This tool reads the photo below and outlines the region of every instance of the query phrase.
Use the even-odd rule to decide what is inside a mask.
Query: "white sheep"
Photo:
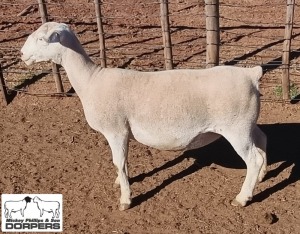
[[[12,218],[11,214],[12,212],[14,213],[20,211],[23,218],[24,216],[24,210],[26,209],[27,205],[27,203],[30,203],[32,199],[33,198],[31,198],[27,196],[23,200],[17,201],[7,201],[4,203],[4,207],[5,211],[4,212],[5,218]]]
[[[105,136],[112,150],[113,162],[119,172],[115,183],[121,187],[120,210],[129,209],[131,202],[131,193],[128,178],[127,166],[128,144],[130,137],[146,145],[163,150],[187,150],[202,147],[216,140],[221,136],[225,137],[245,162],[247,166],[247,174],[240,192],[232,202],[233,205],[245,206],[247,201],[251,200],[256,182],[262,180],[266,172],[266,135],[255,125],[259,114],[260,104],[258,81],[262,75],[262,68],[258,66],[253,68],[243,68],[228,66],[221,66],[202,70],[191,69],[173,70],[153,72],[144,72],[114,68],[101,68],[91,61],[75,35],[66,24],[51,22],[44,24],[29,36],[21,50],[22,54],[22,59],[27,65],[42,61],[51,61],[63,66],[73,87],[77,93],[82,103],[86,119],[90,126]]]
[[[42,217],[44,212],[45,211],[49,213],[52,213],[52,218],[59,218],[60,212],[59,213],[60,207],[60,203],[56,201],[44,201],[39,198],[40,197],[36,197],[38,196],[34,197],[33,202],[37,204],[38,208],[40,211],[40,217]]]

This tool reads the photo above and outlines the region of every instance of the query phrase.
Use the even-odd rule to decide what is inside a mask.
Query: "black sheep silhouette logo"
[[[28,196],[23,199],[24,200],[14,201],[6,201],[4,205],[5,212],[4,210],[5,219],[6,218],[12,218],[11,214],[20,211],[23,218],[24,216],[24,210],[26,209],[27,205],[27,203],[30,203],[32,199],[32,198]]]

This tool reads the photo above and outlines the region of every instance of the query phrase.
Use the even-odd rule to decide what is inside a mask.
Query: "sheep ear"
[[[63,35],[61,35],[64,31],[68,30],[68,26],[65,24],[60,24],[56,29],[56,30],[51,33],[52,34],[46,36],[45,39],[48,43],[54,43],[61,42],[61,36]]]
[[[45,38],[48,43],[53,43],[60,42],[60,37],[59,32],[55,31],[47,38]]]

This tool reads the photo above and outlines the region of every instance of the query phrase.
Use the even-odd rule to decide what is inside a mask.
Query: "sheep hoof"
[[[235,199],[231,202],[231,205],[235,206],[244,207],[246,204],[246,202],[240,203],[242,202],[240,202]]]
[[[126,210],[130,208],[130,204],[122,203],[124,204],[120,204],[119,210],[122,211]]]

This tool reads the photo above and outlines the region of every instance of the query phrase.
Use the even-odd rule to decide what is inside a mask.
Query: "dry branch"
[[[27,7],[22,11],[18,14],[17,15],[18,17],[27,15],[28,14],[32,12],[32,9],[34,9],[34,7],[35,6],[31,5]]]

